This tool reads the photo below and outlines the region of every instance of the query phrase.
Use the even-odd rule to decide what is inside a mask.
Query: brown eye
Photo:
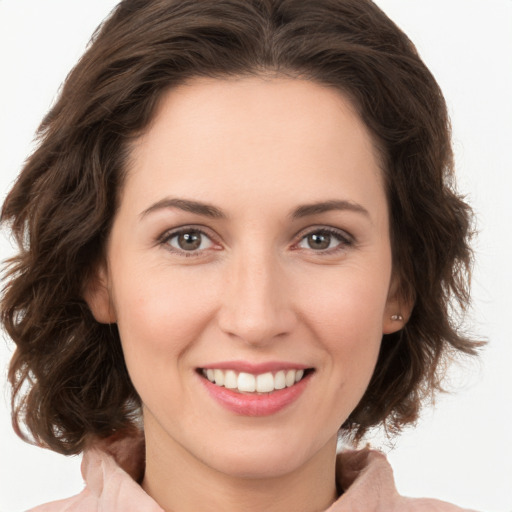
[[[302,249],[312,250],[318,252],[325,251],[327,254],[338,249],[343,249],[352,244],[352,239],[342,231],[325,229],[321,229],[316,231],[312,231],[305,235],[299,242],[298,247]]]
[[[167,244],[171,246],[175,250],[188,252],[197,251],[210,248],[212,246],[212,242],[209,237],[199,230],[186,230],[188,231],[183,231],[170,236],[167,241]]]
[[[201,235],[195,231],[191,233],[185,233],[178,235],[177,242],[180,248],[184,250],[195,250],[199,248],[201,244]]]
[[[331,241],[332,235],[328,233],[312,233],[306,237],[309,248],[316,250],[323,250],[329,248]]]

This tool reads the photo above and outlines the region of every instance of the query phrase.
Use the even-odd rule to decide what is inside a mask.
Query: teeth
[[[295,370],[288,370],[286,373],[285,382],[287,387],[288,387],[292,386],[295,382],[295,377],[296,373]]]
[[[274,391],[275,387],[274,380],[274,376],[270,373],[267,373],[256,376],[256,391],[264,393],[268,393],[269,392]]]
[[[254,392],[256,389],[256,379],[254,375],[247,373],[241,372],[238,377],[238,390],[244,392]]]
[[[232,389],[236,389],[238,386],[238,381],[236,373],[233,370],[229,370],[225,372],[224,386],[227,388]],[[218,384],[216,381],[214,383]]]
[[[278,389],[283,389],[286,387],[286,383],[285,372],[283,371],[278,371],[275,376],[274,379],[274,388],[280,390]]]
[[[210,369],[202,370],[203,375],[211,382],[219,386],[245,393],[251,393],[255,392],[262,393],[266,393],[292,386],[303,378],[304,374],[304,370],[296,370],[294,369],[277,371],[275,374],[268,372],[263,374],[255,375],[249,373],[243,372],[238,373],[232,370]]]
[[[214,370],[214,375],[215,383],[219,385],[219,386],[223,386],[225,381],[224,374],[225,373],[221,370],[217,369]]]

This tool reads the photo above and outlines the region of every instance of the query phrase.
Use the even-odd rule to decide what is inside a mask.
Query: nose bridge
[[[227,278],[222,309],[220,313],[220,324],[223,331],[244,341],[251,344],[263,344],[280,335],[288,333],[293,327],[294,317],[291,305],[288,300],[286,277],[276,255],[268,248],[259,247],[255,250],[251,249],[240,251],[238,255],[233,258]]]

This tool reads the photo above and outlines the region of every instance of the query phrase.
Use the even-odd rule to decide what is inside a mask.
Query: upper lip
[[[257,375],[269,372],[276,372],[282,370],[288,370],[292,369],[303,370],[313,367],[295,362],[279,361],[272,361],[257,363],[236,360],[234,361],[225,361],[208,364],[200,367],[202,369],[211,369],[232,370],[238,372],[245,372]]]

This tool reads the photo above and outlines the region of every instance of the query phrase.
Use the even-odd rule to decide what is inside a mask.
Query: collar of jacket
[[[82,474],[86,485],[84,490],[74,497],[40,506],[27,512],[165,512],[140,486],[144,471],[144,441],[141,435],[132,437],[110,438],[99,443],[84,453],[82,464]],[[343,451],[337,455],[336,479],[338,486],[345,492],[324,512],[465,512],[460,508],[438,500],[405,498],[399,495],[396,489],[392,469],[383,453],[366,448],[361,450],[351,450]]]

